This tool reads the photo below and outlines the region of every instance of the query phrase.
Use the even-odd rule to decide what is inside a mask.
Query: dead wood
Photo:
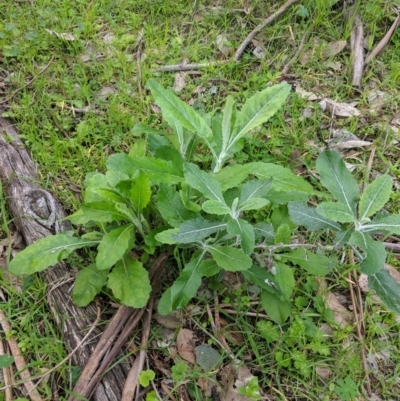
[[[353,28],[350,40],[351,44],[352,62],[352,86],[360,90],[361,86],[362,77],[364,69],[364,36],[363,25],[361,20],[358,14],[354,16],[353,24]]]
[[[46,236],[71,228],[69,222],[60,221],[66,216],[59,202],[47,191],[40,186],[36,166],[18,136],[18,132],[10,120],[0,117],[0,177],[4,187],[10,213],[14,218],[15,223],[28,245]],[[70,282],[75,277],[72,270],[65,262],[61,262],[41,274],[48,286],[47,298],[55,320],[64,337],[64,342],[68,353],[75,349],[85,335],[92,326],[97,314],[96,306],[92,304],[84,308],[77,307],[72,300],[70,290]],[[101,378],[94,392],[92,399],[96,401],[119,401],[121,397],[123,384],[127,376],[129,369],[128,363],[122,363],[115,366]],[[101,333],[101,329],[95,328],[88,340],[72,357],[72,363],[83,369],[92,354],[95,347],[96,339]]]

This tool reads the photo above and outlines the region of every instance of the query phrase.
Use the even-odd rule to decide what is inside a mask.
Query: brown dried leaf
[[[326,111],[336,116],[341,117],[353,117],[361,115],[361,112],[353,106],[349,104],[345,103],[339,103],[332,100],[328,98],[325,98],[319,102],[320,105],[323,111]]]
[[[181,358],[191,363],[196,363],[196,357],[194,351],[196,341],[194,332],[188,329],[181,329],[178,334],[176,342],[177,344],[177,349],[179,354]]]
[[[64,40],[68,41],[72,41],[76,40],[75,36],[73,34],[67,33],[58,33],[52,30],[46,29],[44,30],[48,32],[48,33],[57,37]]]
[[[340,41],[327,43],[322,46],[321,53],[321,58],[325,59],[333,57],[339,53],[344,49],[347,44],[346,40],[342,40]]]
[[[318,97],[315,93],[304,90],[300,85],[296,85],[295,92],[298,93],[301,98],[304,99],[311,101],[317,100],[322,97]]]
[[[335,294],[331,292],[327,292],[324,296],[327,305],[333,312],[335,322],[341,327],[344,327],[352,322],[353,314],[344,307],[339,301]]]
[[[153,318],[161,325],[166,328],[174,330],[182,325],[182,321],[177,317],[175,313],[171,313],[167,315],[160,315],[159,313],[155,313],[154,315],[153,313]]]
[[[177,72],[175,75],[173,87],[173,90],[176,92],[180,92],[185,87],[186,83],[187,72]]]
[[[316,374],[322,379],[327,379],[332,376],[333,372],[331,369],[325,367],[317,366],[316,369]]]

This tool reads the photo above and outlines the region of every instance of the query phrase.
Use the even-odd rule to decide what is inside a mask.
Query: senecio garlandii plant
[[[174,247],[174,255],[187,261],[173,285],[164,292],[159,303],[159,312],[165,314],[185,306],[194,297],[203,277],[220,277],[224,271],[241,272],[246,280],[260,288],[260,298],[264,308],[275,322],[282,323],[291,315],[290,300],[295,285],[294,267],[299,267],[316,276],[324,276],[336,268],[336,258],[325,253],[344,247],[353,248],[357,257],[360,271],[368,275],[370,285],[392,311],[400,313],[400,287],[384,267],[387,255],[383,243],[377,240],[376,234],[400,234],[400,215],[390,215],[382,210],[392,191],[392,179],[387,175],[376,178],[360,196],[358,183],[348,170],[339,154],[331,150],[324,150],[317,159],[317,168],[322,185],[329,191],[333,201],[320,203],[316,208],[307,205],[308,196],[319,196],[309,183],[286,168],[272,163],[252,162],[245,164],[233,164],[235,152],[240,151],[246,134],[268,121],[284,103],[290,92],[290,86],[286,84],[272,86],[252,96],[237,110],[233,97],[228,96],[220,113],[200,114],[154,80],[150,80],[148,86],[166,121],[173,130],[173,135],[157,131],[142,124],[135,127],[136,131],[145,134],[145,139],[138,139],[129,154],[114,154],[108,159],[106,173],[90,173],[86,179],[84,201],[80,209],[68,218],[74,225],[85,225],[86,233],[78,237],[72,232],[65,232],[41,239],[18,254],[10,263],[10,272],[17,274],[29,274],[40,271],[67,257],[74,250],[85,247],[97,247],[95,262],[81,270],[77,277],[73,292],[74,301],[81,306],[88,305],[105,285],[121,303],[138,308],[145,306],[150,295],[151,287],[145,261],[152,255],[167,247]],[[302,226],[310,231],[326,230],[333,243],[321,245],[315,252],[290,241],[294,225]],[[254,211],[265,208],[278,211],[281,217],[279,225],[269,221],[253,222]],[[192,162],[200,146],[207,147],[212,159],[209,170]],[[144,255],[141,260],[133,258],[130,251],[135,249]]]

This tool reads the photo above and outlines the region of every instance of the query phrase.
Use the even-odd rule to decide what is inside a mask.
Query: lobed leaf
[[[90,265],[81,270],[77,275],[73,289],[72,297],[75,304],[80,307],[84,307],[94,300],[95,296],[99,293],[105,285],[107,280],[108,270],[99,271],[94,263]]]
[[[136,308],[141,308],[146,305],[150,295],[151,290],[151,286],[147,271],[143,266],[141,262],[127,255],[123,259],[118,262],[112,271],[108,276],[108,286],[112,291],[115,297],[119,299],[124,304]]]

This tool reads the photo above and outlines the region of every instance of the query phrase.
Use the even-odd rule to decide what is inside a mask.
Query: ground
[[[388,33],[400,10],[397,0],[372,0],[351,6],[348,2],[315,0],[294,1],[278,17],[262,28],[239,56],[234,54],[249,33],[280,7],[284,2],[244,1],[100,1],[54,2],[42,0],[5,4],[0,7],[0,84],[2,116],[11,118],[40,170],[41,184],[59,198],[68,214],[77,210],[83,200],[85,174],[106,171],[106,159],[114,153],[127,152],[142,138],[136,124],[145,124],[157,130],[167,129],[147,83],[152,77],[200,113],[220,110],[229,94],[241,105],[258,91],[285,81],[291,85],[291,93],[282,108],[264,125],[252,132],[235,158],[236,163],[260,161],[286,166],[323,192],[316,168],[316,157],[327,147],[338,150],[361,186],[386,173],[394,180],[386,212],[400,214],[400,176],[398,130],[400,123],[400,35],[397,29],[379,53],[365,64],[360,82],[353,82],[355,53],[351,41],[358,15],[363,27],[362,42],[366,57]],[[185,309],[167,317],[156,315],[152,322],[146,361],[152,384],[161,400],[258,399],[258,390],[266,400],[399,400],[400,385],[398,378],[400,320],[370,292],[363,291],[356,302],[348,284],[358,284],[359,276],[352,276],[355,261],[346,253],[338,252],[339,267],[323,279],[296,270],[291,317],[280,325],[261,308],[258,290],[239,274],[227,274],[220,285],[204,280],[196,296]],[[15,338],[35,377],[56,366],[67,354],[46,301],[46,286],[37,276],[10,279],[6,267],[19,246],[4,192],[0,192],[0,251],[2,312],[12,323],[12,330],[2,339]],[[66,399],[80,372],[67,362],[58,368],[39,388],[43,399]],[[395,269],[399,266],[396,236],[384,238],[390,252],[387,263]],[[295,239],[305,244],[322,243],[328,239],[299,228]],[[89,264],[91,255],[80,253],[70,258],[69,263],[78,269]],[[205,352],[213,352],[217,362],[211,366],[193,353],[193,344]],[[166,285],[172,283],[185,261],[177,259],[165,278]],[[194,155],[196,163],[210,165],[209,154],[203,149]],[[163,66],[199,64],[189,71],[166,71]],[[99,299],[105,306],[119,302],[105,290]],[[261,209],[251,217],[257,222],[271,215]],[[363,311],[363,323],[355,323],[354,310]],[[233,369],[232,357],[242,369]],[[315,195],[310,204],[320,202]]]

